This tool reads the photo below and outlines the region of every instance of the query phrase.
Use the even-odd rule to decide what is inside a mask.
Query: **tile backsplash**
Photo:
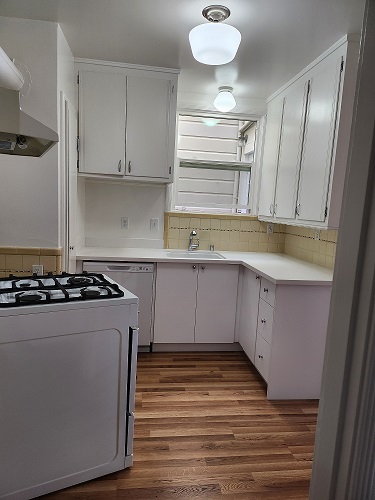
[[[61,273],[61,258],[62,252],[61,248],[48,248],[16,247],[0,247],[0,277],[5,277],[11,274],[22,276],[23,275],[28,275],[32,273],[32,265],[43,265],[45,273],[50,272],[57,273]]]
[[[164,248],[187,249],[189,240],[189,235],[192,229],[198,230],[199,248],[203,250],[209,250],[211,243],[217,251],[223,251],[266,252],[283,253],[333,270],[336,250],[337,236],[337,230],[322,230],[318,232],[314,229],[278,224],[272,224],[273,233],[267,233],[267,223],[258,221],[256,217],[244,215],[227,215],[197,214],[174,212],[166,212],[165,216],[164,231]]]

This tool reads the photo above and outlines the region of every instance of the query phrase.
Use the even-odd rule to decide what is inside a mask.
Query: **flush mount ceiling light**
[[[230,25],[220,23],[229,17],[230,11],[227,7],[216,5],[211,5],[202,10],[202,14],[210,23],[201,24],[192,29],[189,34],[189,39],[193,55],[196,60],[204,64],[211,65],[222,65],[228,63],[234,59],[241,40],[241,34],[237,29]]]
[[[223,112],[227,112],[231,110],[236,106],[236,102],[234,97],[232,93],[234,88],[227,86],[219,87],[219,92],[214,101],[214,106],[218,111]]]

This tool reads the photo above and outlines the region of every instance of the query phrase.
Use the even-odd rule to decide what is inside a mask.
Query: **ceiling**
[[[364,0],[225,0],[224,4],[232,11],[228,22],[239,29],[242,34],[242,41],[235,60],[228,64],[220,67],[202,65],[193,59],[188,42],[189,31],[198,24],[206,22],[201,14],[202,9],[211,3],[204,0],[0,0],[0,15],[5,16],[53,21],[59,23],[75,57],[96,59],[162,67],[181,68],[178,96],[179,107],[187,109],[214,110],[212,103],[220,85],[233,85],[237,105],[233,113],[260,116],[265,110],[265,99],[344,35],[348,33],[360,33],[363,14]]]

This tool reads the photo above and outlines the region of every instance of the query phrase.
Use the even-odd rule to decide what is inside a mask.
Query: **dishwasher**
[[[138,297],[139,301],[139,312],[138,323],[139,331],[138,346],[139,351],[152,351],[152,345],[153,320],[154,286],[154,263],[134,262],[83,262],[83,270],[92,273],[103,273]]]

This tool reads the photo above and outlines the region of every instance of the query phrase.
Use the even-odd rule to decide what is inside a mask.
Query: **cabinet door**
[[[297,193],[303,137],[303,132],[308,82],[304,81],[296,84],[292,87],[284,99],[284,104],[282,128],[280,142],[279,159],[277,173],[275,203],[275,213],[276,217],[291,219],[295,219],[296,213]]]
[[[257,336],[256,345],[255,362],[255,366],[266,382],[268,381],[269,374],[270,360],[270,355],[271,349],[270,345],[259,333]]]
[[[155,305],[154,332],[154,343],[194,343],[195,314],[196,306],[197,286],[198,264],[193,264],[157,263],[157,269],[156,282]]]
[[[243,274],[240,306],[238,339],[240,344],[250,360],[254,363],[255,357],[255,350],[257,326],[258,307],[259,299],[260,278],[257,274],[250,270],[244,269]]]
[[[125,152],[125,127],[126,105],[126,80],[124,76],[116,73],[104,72],[80,71],[79,76],[79,133],[80,139],[79,170],[87,173],[108,174],[122,176],[124,172]]]
[[[274,213],[274,205],[275,185],[277,170],[279,147],[279,143],[282,120],[283,108],[283,99],[276,98],[268,104],[267,113],[267,119],[263,154],[261,172],[261,181],[259,199],[259,207],[258,214],[262,216],[273,217]]]
[[[236,312],[238,277],[238,266],[234,265],[208,264],[199,264],[197,299],[195,341],[197,343],[234,343],[234,335]]]
[[[126,176],[160,178],[169,178],[169,169],[172,169],[173,162],[171,162],[170,149],[174,150],[174,137],[171,138],[172,119],[176,120],[171,115],[171,102],[172,86],[170,80],[153,78],[131,76],[127,78],[127,120],[126,143]]]
[[[341,56],[336,61],[321,65],[311,78],[305,129],[305,137],[301,168],[298,203],[297,219],[302,219],[308,221],[324,221],[326,208],[333,152],[335,130],[341,74]]]

